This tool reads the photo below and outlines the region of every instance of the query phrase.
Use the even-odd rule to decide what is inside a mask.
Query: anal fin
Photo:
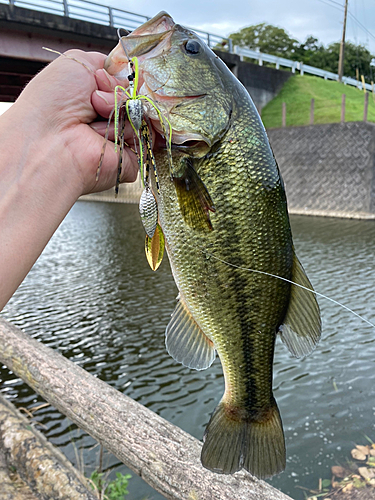
[[[320,339],[321,333],[321,326],[320,309],[315,294],[308,290],[314,290],[298,258],[294,255],[293,267],[291,281],[306,288],[294,285],[291,285],[291,293],[289,305],[283,324],[279,331],[281,339],[287,346],[294,357],[302,357],[309,354],[313,351]]]
[[[190,368],[201,370],[208,368],[213,362],[216,356],[214,345],[203,332],[194,319],[183,300],[180,300],[177,305],[172,315],[172,317],[166,329],[166,347],[169,354],[178,362]]]

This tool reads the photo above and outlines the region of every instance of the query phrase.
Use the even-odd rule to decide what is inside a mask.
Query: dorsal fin
[[[319,341],[321,334],[321,324],[320,311],[315,294],[298,286],[291,285],[291,293],[289,305],[283,324],[280,328],[279,332],[282,340],[287,346],[294,357],[302,357],[307,355],[313,351]],[[294,255],[292,275],[292,281],[310,290],[314,290],[298,258]]]
[[[216,356],[214,345],[202,331],[192,316],[184,301],[180,299],[172,315],[172,317],[166,329],[166,347],[169,354],[178,362],[190,368],[201,370],[208,368],[213,362]]]

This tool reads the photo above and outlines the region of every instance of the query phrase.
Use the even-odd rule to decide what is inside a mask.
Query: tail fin
[[[206,429],[201,457],[202,465],[206,468],[216,473],[231,474],[243,468],[259,478],[270,477],[284,470],[286,462],[285,441],[280,414],[274,398],[269,408],[259,412],[249,412],[244,409],[235,409],[226,404],[221,402],[215,410]]]

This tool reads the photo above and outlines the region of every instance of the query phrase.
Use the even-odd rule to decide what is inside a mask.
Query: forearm
[[[46,131],[42,140],[33,141],[36,123],[21,123],[22,118],[16,109],[8,111],[4,118],[0,117],[0,311],[20,284],[67,213],[82,191],[82,185],[72,163],[68,150],[57,136]]]

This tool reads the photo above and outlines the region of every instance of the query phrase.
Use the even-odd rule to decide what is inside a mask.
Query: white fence
[[[111,7],[86,0],[33,0],[0,0],[0,3],[4,3],[34,10],[42,11],[90,22],[106,25],[131,31],[150,19],[150,17]],[[333,73],[295,61],[272,55],[232,45],[232,40],[218,35],[194,29],[194,30],[207,44],[210,48],[227,45],[230,52],[237,54],[242,58],[245,57],[257,60],[261,66],[265,62],[276,64],[276,69],[283,67],[291,68],[293,74],[297,69],[301,75],[306,73],[332,80],[338,80],[338,74]],[[362,83],[353,78],[343,76],[342,83],[354,86],[363,90]],[[366,89],[371,91],[373,87],[369,84],[365,84]]]
[[[275,64],[277,70],[281,66],[291,68],[294,74],[297,69],[302,76],[305,72],[313,75],[322,77],[325,79],[334,80],[338,81],[338,74],[334,73],[307,65],[301,62],[295,61],[272,55],[262,53],[258,51],[248,49],[235,46],[233,52],[237,54],[242,58],[245,57],[257,60],[261,66],[263,62],[267,62]],[[358,82],[356,79],[348,77],[342,77],[342,83],[355,86],[363,90],[363,86],[362,82]],[[365,83],[365,88],[370,91],[373,90],[370,84]]]

